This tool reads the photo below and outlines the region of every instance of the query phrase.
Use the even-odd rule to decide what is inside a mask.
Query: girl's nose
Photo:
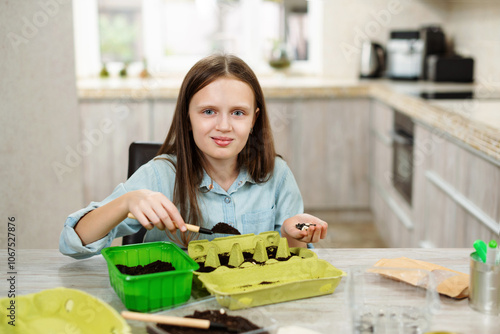
[[[231,130],[231,126],[230,122],[229,115],[228,115],[224,113],[220,113],[217,119],[216,129],[220,131],[229,131]]]

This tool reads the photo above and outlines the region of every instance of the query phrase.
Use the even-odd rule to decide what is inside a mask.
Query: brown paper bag
[[[436,279],[438,293],[454,298],[459,299],[468,297],[469,293],[468,289],[469,281],[469,275],[459,272],[434,264],[422,261],[410,259],[405,257],[393,259],[381,259],[373,266],[377,267],[404,268],[422,269],[433,272]],[[370,271],[372,271],[393,279],[399,280],[415,286],[420,286],[420,278],[416,275],[412,277],[408,275],[399,274],[393,270],[382,270],[375,269]]]

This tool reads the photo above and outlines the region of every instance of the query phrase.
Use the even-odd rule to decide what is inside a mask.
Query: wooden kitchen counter
[[[61,255],[58,250],[21,249],[16,252],[17,287],[16,292],[17,296],[57,287],[64,287],[82,290],[108,303],[118,311],[126,309],[110,285],[106,263],[102,255],[83,260],[77,260]],[[312,298],[259,307],[260,310],[276,320],[280,326],[294,325],[311,329],[321,333],[349,333],[351,328],[346,293],[346,279],[344,278],[333,294]],[[469,249],[316,249],[318,257],[347,272],[354,266],[363,265],[372,265],[381,258],[392,258],[404,256],[414,259],[431,262],[460,272],[469,273]],[[468,305],[468,299],[458,300],[441,297],[442,306],[433,319],[432,330],[447,331],[466,334],[477,333],[497,333],[500,326],[500,317],[487,316],[472,310]],[[130,323],[134,333],[146,333],[144,323]],[[0,262],[7,264],[7,253],[4,249],[0,256]],[[5,283],[8,272],[5,268],[1,275],[1,281]],[[2,289],[2,298],[7,295],[6,289]]]

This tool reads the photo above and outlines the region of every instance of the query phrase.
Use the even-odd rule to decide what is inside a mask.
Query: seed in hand
[[[316,226],[316,224],[306,223],[297,223],[296,226],[296,228],[300,230],[307,231],[310,226]]]

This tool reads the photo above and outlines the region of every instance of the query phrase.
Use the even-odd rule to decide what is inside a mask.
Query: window
[[[79,76],[89,76],[88,68],[92,68],[95,77],[103,63],[118,62],[123,63],[142,64],[143,59],[147,61],[149,71],[155,75],[184,74],[198,59],[215,52],[223,52],[235,54],[241,57],[258,73],[272,72],[269,63],[274,48],[280,45],[292,61],[292,67],[306,67],[311,60],[310,49],[310,32],[308,7],[312,1],[302,0],[93,0],[96,6],[96,19],[82,18],[83,14],[89,16],[89,10],[81,11],[74,10],[77,60],[77,66],[88,70],[79,72]],[[95,57],[83,57],[83,52],[88,53],[90,40],[88,36],[82,37],[86,30],[82,25],[88,25],[95,21],[98,21],[98,34],[95,41],[97,48],[99,64],[90,65],[81,63],[95,61]],[[85,46],[81,45],[79,38],[86,41]],[[83,0],[76,0],[75,8],[79,7],[78,2]],[[132,76],[134,71],[128,71]],[[90,3],[86,1],[87,8]]]
[[[104,1],[100,1],[98,9],[99,15],[100,50],[101,54],[101,58],[103,62],[117,61],[122,62],[129,62],[141,60],[143,57],[143,49],[141,13],[141,0],[118,1],[116,0],[108,0]]]
[[[236,54],[255,66],[266,58],[266,49],[270,51],[272,43],[280,38],[279,25],[280,4],[276,2],[257,0],[198,0],[194,1],[178,0],[161,0],[144,2],[144,13],[149,17],[144,26],[146,38],[145,45],[148,61],[162,72],[168,72],[180,67],[188,68],[197,60],[206,55],[216,52],[223,52]]]

